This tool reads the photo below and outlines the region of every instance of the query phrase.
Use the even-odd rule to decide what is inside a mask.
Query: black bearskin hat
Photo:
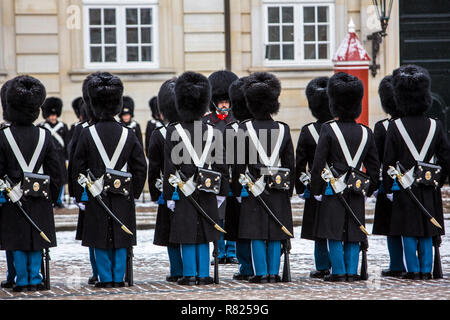
[[[86,103],[85,103],[82,99],[79,107],[80,117],[81,122],[82,121],[89,121],[91,120],[89,112],[88,112]]]
[[[8,117],[11,122],[23,125],[31,125],[39,116],[40,108],[44,101],[46,96],[46,91],[44,85],[36,78],[24,75],[23,76],[19,76],[13,79],[6,93],[6,97],[8,109]]]
[[[308,105],[311,112],[314,117],[321,122],[325,122],[333,119],[330,109],[329,104],[328,94],[327,90],[329,78],[327,77],[319,77],[310,81],[306,88],[306,96],[308,101]]]
[[[237,75],[230,71],[224,70],[220,71],[216,71],[209,76],[208,81],[210,82],[212,94],[211,98],[210,111],[214,111],[216,110],[215,106],[221,101],[230,101],[229,92],[229,88],[232,83],[238,79]]]
[[[130,114],[132,118],[134,117],[134,113],[135,105],[134,101],[131,97],[127,96],[124,96],[123,99],[123,107],[119,115],[120,117],[125,114]]]
[[[8,89],[12,81],[13,80],[8,80],[8,81],[4,83],[0,91],[1,101],[1,103],[3,111],[3,118],[5,121],[9,121],[8,114],[8,107],[6,95]]]
[[[362,82],[356,77],[343,72],[339,72],[330,78],[328,84],[328,94],[331,114],[335,117],[339,117],[340,120],[354,120],[358,118],[362,111],[362,99],[364,95],[364,87]]]
[[[152,118],[156,120],[160,120],[160,111],[158,105],[158,100],[157,96],[155,96],[151,98],[148,103],[149,105],[150,110],[152,115]]]
[[[405,116],[410,115],[420,115],[425,113],[432,105],[431,86],[431,79],[427,70],[419,66],[413,65],[406,65],[394,70],[393,75],[394,96],[398,108]]]
[[[268,119],[273,115],[278,113],[280,106],[278,99],[281,93],[281,85],[279,80],[272,74],[264,72],[256,72],[245,79],[244,86],[244,93],[248,108],[254,118],[259,120]]]
[[[184,72],[177,80],[175,86],[176,102],[176,106],[181,122],[192,122],[196,120],[200,120],[207,110],[211,99],[211,89],[210,84],[207,78],[201,74],[193,72]]]
[[[78,119],[80,118],[80,107],[83,100],[82,97],[76,97],[72,102],[72,108],[75,114]]]
[[[123,101],[123,97],[122,97],[124,88],[122,82],[118,77],[106,72],[104,72],[92,77],[92,78],[88,83],[88,91],[93,112],[98,119],[105,119],[112,118],[121,112]]]
[[[60,98],[54,97],[50,97],[46,99],[41,107],[42,111],[42,115],[44,119],[49,117],[51,115],[55,115],[60,118],[62,112],[63,104],[62,100]]]
[[[246,76],[233,82],[229,89],[229,95],[231,103],[232,113],[235,119],[239,121],[243,121],[249,119],[253,117],[249,110],[248,111],[247,103],[245,99],[244,90],[243,92]]]
[[[92,78],[100,74],[100,72],[96,72],[87,76],[82,85],[82,91],[83,99],[85,106],[85,110],[88,117],[87,119],[90,120],[96,121],[98,120],[95,116],[93,112],[90,97],[89,98],[88,85]]]
[[[157,104],[161,113],[166,121],[170,123],[179,121],[179,118],[176,107],[175,91],[175,87],[177,78],[173,78],[164,82],[161,87],[157,97],[158,101]]]
[[[395,118],[401,117],[402,115],[397,108],[394,96],[393,75],[388,75],[382,79],[379,85],[378,91],[383,111],[388,114]]]

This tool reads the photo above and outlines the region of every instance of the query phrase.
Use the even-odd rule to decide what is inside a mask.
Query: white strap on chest
[[[45,124],[44,122],[44,127],[49,130],[52,136],[57,140],[59,144],[63,147],[65,146],[64,140],[58,132],[64,125],[62,122],[59,122],[56,126],[52,128],[50,124],[46,122]]]
[[[166,139],[167,133],[167,129],[164,127],[163,127],[159,130],[164,139]]]
[[[366,145],[368,136],[366,127],[360,126],[362,130],[362,137],[361,142],[355,155],[353,159],[351,156],[350,151],[339,127],[336,122],[330,124],[337,138],[345,158],[348,166],[353,168],[357,168],[357,165],[362,155],[362,153]]]
[[[207,126],[207,138],[205,146],[200,158],[198,156],[191,142],[183,128],[180,123],[174,126],[175,127],[183,142],[192,160],[196,166],[201,168],[205,165],[206,159],[208,155],[211,148],[213,137],[213,129],[211,126]]]
[[[37,145],[29,164],[27,164],[20,149],[17,144],[15,140],[9,127],[5,129],[4,128],[4,132],[8,142],[23,172],[33,173],[37,162],[42,151],[45,141],[45,131],[43,128],[39,128],[39,137]],[[43,170],[42,165],[38,172],[39,174],[43,174]]]
[[[137,125],[137,122],[136,121],[132,121],[127,127],[131,129],[135,129]]]
[[[428,135],[422,148],[419,154],[418,151],[405,128],[401,119],[396,119],[395,123],[400,133],[410,152],[413,157],[416,161],[424,161],[425,158],[435,134],[436,130],[436,122],[434,119],[430,119],[430,126],[429,130]]]
[[[310,132],[310,133],[312,136],[316,144],[318,144],[319,138],[319,134],[316,129],[314,125],[315,124],[311,124],[307,127]]]
[[[386,131],[388,130],[389,124],[389,120],[387,119],[382,122],[382,123]]]
[[[236,133],[237,133],[239,129],[239,125],[235,122],[234,121],[231,125],[231,126]]]
[[[94,124],[94,126],[89,127],[89,130],[96,146],[99,153],[103,161],[106,168],[114,170],[116,165],[123,150],[128,136],[128,129],[122,127],[122,133],[117,146],[111,159],[110,160],[108,156],[103,144],[102,143],[100,138]],[[127,169],[127,164],[120,170],[125,172]]]
[[[256,132],[253,126],[251,121],[246,123],[246,124],[250,138],[253,144],[256,148],[260,158],[264,165],[268,167],[280,166],[281,161],[279,157],[282,141],[284,137],[284,125],[278,124],[279,130],[279,134],[275,146],[273,150],[270,159],[267,155],[257,136]]]
[[[89,126],[89,123],[88,122],[84,122],[82,125],[82,128],[85,128]]]

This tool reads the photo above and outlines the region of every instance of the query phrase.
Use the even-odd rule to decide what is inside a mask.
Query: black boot
[[[212,277],[198,277],[197,280],[197,284],[200,285],[209,285],[214,283],[214,281]]]
[[[407,272],[403,278],[403,279],[414,280],[421,280],[421,276],[419,272]]]
[[[318,278],[322,279],[326,276],[330,274],[330,270],[321,270],[317,271],[311,271],[310,273],[310,277],[313,278]]]
[[[181,278],[183,277],[181,276],[167,276],[166,279],[167,282],[172,282],[172,283],[176,282]]]
[[[192,277],[181,277],[177,282],[177,284],[182,285],[187,285],[189,286],[196,285],[196,277],[194,276]]]
[[[324,281],[331,282],[344,282],[348,279],[347,278],[345,274],[337,275],[331,274],[324,277]]]
[[[361,277],[359,275],[355,274],[356,275],[347,275],[347,282],[350,282],[361,281]]]
[[[241,281],[243,280],[248,281],[251,276],[252,275],[244,275],[239,273],[235,273],[233,276],[233,280]]]
[[[393,277],[400,278],[404,276],[405,274],[405,272],[403,271],[395,271],[387,269],[383,270],[382,269],[381,276],[384,277]]]
[[[88,284],[90,285],[94,285],[98,282],[98,278],[97,276],[93,276],[88,279]]]
[[[14,281],[10,282],[6,280],[4,281],[2,281],[1,284],[1,288],[7,288],[9,289],[14,287],[15,283]]]
[[[281,282],[281,277],[278,275],[269,275],[269,283],[277,283]]]
[[[28,291],[28,286],[17,286],[17,285],[13,287],[13,292],[21,292]]]
[[[432,274],[430,273],[421,273],[421,279],[424,280],[431,280],[432,278]]]
[[[226,263],[229,264],[239,264],[239,262],[237,258],[235,257],[231,257],[233,258],[226,258]]]
[[[263,284],[268,283],[269,279],[268,275],[263,275],[265,276],[253,276],[249,278],[249,282],[252,283],[259,283]]]
[[[111,282],[97,282],[95,285],[96,288],[111,288],[113,287],[113,283]]]
[[[125,282],[114,282],[113,285],[114,288],[118,288],[125,287]]]

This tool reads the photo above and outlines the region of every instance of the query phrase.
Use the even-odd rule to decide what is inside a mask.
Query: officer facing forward
[[[62,173],[54,141],[48,131],[34,126],[33,122],[39,117],[39,108],[44,101],[46,92],[44,87],[40,81],[32,77],[26,76],[21,76],[14,78],[7,91],[6,96],[8,103],[8,117],[12,125],[2,130],[0,134],[0,177],[8,176],[14,186],[21,183],[23,195],[20,199],[24,209],[34,222],[47,236],[51,243],[43,239],[40,235],[24,217],[17,204],[10,201],[2,204],[1,245],[2,249],[12,251],[16,273],[16,285],[13,290],[17,292],[27,290],[40,290],[42,279],[40,272],[41,262],[41,250],[56,246],[56,238],[52,204],[57,198],[61,187]],[[30,188],[28,185],[30,181],[34,184]],[[5,191],[3,196],[8,197]]]
[[[292,213],[290,199],[294,186],[294,169],[295,163],[293,145],[288,125],[273,120],[272,116],[278,112],[280,106],[278,101],[281,91],[281,85],[279,81],[274,75],[267,73],[255,73],[244,80],[244,93],[248,107],[253,116],[253,120],[245,121],[242,125],[249,137],[245,145],[246,166],[240,166],[239,173],[246,174],[246,167],[253,178],[253,182],[261,181],[261,189],[266,190],[259,195],[279,220],[292,235],[293,231]],[[254,275],[248,280],[253,283],[281,282],[279,275],[281,248],[281,242],[290,238],[267,212],[251,191],[248,196],[242,198],[239,228],[239,239],[251,239],[251,249],[253,260]]]
[[[386,137],[383,164],[383,184],[386,190],[394,191],[390,224],[390,232],[392,236],[402,236],[404,260],[408,279],[430,279],[432,264],[432,237],[442,235],[444,231],[433,224],[420,208],[401,181],[393,180],[388,173],[391,166],[398,169],[401,173],[407,175],[402,180],[405,184],[408,180],[414,182],[410,187],[411,191],[432,217],[443,227],[444,223],[440,190],[445,176],[442,172],[449,172],[450,160],[450,149],[446,134],[441,123],[424,115],[431,106],[432,102],[431,91],[431,81],[428,71],[421,67],[413,65],[408,65],[395,70],[393,74],[393,83],[396,103],[399,110],[404,116],[392,122],[389,126]],[[437,169],[434,164],[433,155],[442,169]],[[404,168],[397,167],[397,162]],[[416,254],[419,250],[420,260]]]
[[[158,128],[163,127],[166,120],[163,119],[158,107],[158,100],[156,96],[150,99],[148,104],[152,115],[152,119],[147,122],[146,130],[145,135],[145,151],[148,158],[149,156],[149,151],[150,153],[149,146],[151,137],[154,130]]]
[[[328,92],[331,113],[336,117],[336,121],[323,124],[313,162],[311,190],[317,201],[321,201],[318,212],[315,237],[328,240],[328,247],[331,264],[331,274],[324,277],[324,281],[352,281],[359,280],[357,273],[360,247],[359,242],[365,241],[367,237],[360,228],[359,222],[364,227],[365,221],[365,196],[370,196],[376,188],[379,176],[379,162],[372,132],[369,128],[355,122],[361,113],[362,107],[361,103],[364,92],[363,84],[358,78],[341,72],[331,77],[328,83]],[[327,184],[321,176],[325,168],[332,173],[334,178],[341,178],[344,186],[337,194],[333,189],[332,180]],[[358,219],[358,223],[349,213],[343,203],[342,198],[346,201]],[[366,174],[361,172],[362,164],[366,169]]]
[[[85,214],[82,245],[94,248],[99,280],[96,287],[119,287],[124,286],[124,277],[126,268],[127,248],[136,245],[136,220],[134,199],[139,197],[145,183],[147,166],[142,147],[133,132],[119,124],[114,118],[120,111],[122,107],[123,84],[119,78],[108,73],[101,73],[92,77],[88,84],[88,91],[93,111],[98,122],[82,130],[73,160],[73,180],[81,174],[88,176],[88,169],[92,172],[94,181],[103,178],[103,187],[101,182],[98,189],[103,190],[101,196],[105,204],[115,215],[134,235],[127,234],[117,222],[108,215],[105,210],[89,191],[78,188],[76,192],[76,201],[81,202],[87,202]]]
[[[134,113],[135,105],[134,101],[131,97],[127,96],[123,97],[123,106],[122,110],[119,115],[120,121],[123,125],[131,129],[132,129],[141,145],[143,146],[142,132],[139,123],[133,119],[134,117]]]
[[[387,244],[390,260],[389,268],[382,271],[382,276],[388,276],[399,277],[405,274],[405,269],[403,259],[403,251],[401,237],[397,236],[391,236],[390,229],[390,222],[392,215],[392,201],[388,198],[392,198],[392,191],[387,192],[383,187],[383,182],[380,178],[378,191],[376,193],[376,201],[373,230],[372,234],[387,236]],[[383,161],[386,136],[387,130],[391,123],[402,115],[398,109],[394,97],[393,79],[392,75],[387,75],[380,83],[378,92],[380,97],[382,107],[385,113],[389,114],[391,118],[381,120],[375,124],[374,133],[375,143],[378,151],[378,155],[381,162]]]
[[[319,203],[310,195],[310,181],[304,179],[310,176],[310,171],[312,168],[314,157],[322,125],[333,118],[330,111],[327,91],[328,81],[328,77],[322,77],[311,80],[306,89],[306,94],[308,101],[308,105],[313,115],[318,121],[305,125],[301,131],[296,150],[296,191],[301,198],[305,199],[305,203],[303,215],[301,238],[305,239],[314,240],[314,254],[316,269],[309,274],[313,278],[321,278],[329,274],[330,264],[326,239],[318,239],[314,237],[314,230]]]

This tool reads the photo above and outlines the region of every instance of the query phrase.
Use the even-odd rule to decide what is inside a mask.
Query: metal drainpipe
[[[230,6],[230,0],[224,0],[224,9],[225,31],[225,68],[230,71],[232,70],[232,66],[231,47],[231,27]]]

